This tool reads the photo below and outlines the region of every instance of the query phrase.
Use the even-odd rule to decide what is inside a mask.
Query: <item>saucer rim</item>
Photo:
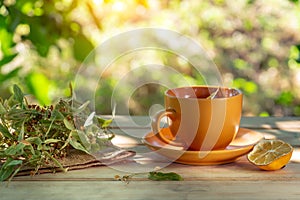
[[[231,146],[230,145],[227,147],[233,147],[233,149],[214,150],[208,151],[196,151],[188,150],[180,149],[182,150],[171,148],[165,147],[158,145],[154,145],[147,141],[146,137],[151,134],[155,136],[152,131],[144,135],[142,141],[147,147],[153,151],[170,159],[174,162],[183,164],[194,165],[214,165],[225,164],[233,162],[242,156],[248,153],[253,149],[254,145],[264,138],[263,134],[257,131],[245,128],[239,128],[246,132],[245,134],[250,131],[260,135],[259,139],[255,142],[247,145],[239,146],[235,145]],[[207,153],[206,157],[200,158],[195,156],[200,154],[198,153]],[[186,157],[197,158],[192,160],[190,159],[186,159]],[[219,159],[214,158],[214,156],[219,156]],[[176,154],[178,155],[179,152],[180,156],[173,156]]]
[[[239,145],[241,146],[235,145],[230,145],[230,144],[224,149],[210,150],[200,151],[184,149],[178,149],[170,148],[167,146],[154,145],[148,142],[145,138],[151,134],[153,134],[154,137],[156,135],[151,132],[153,131],[149,132],[142,137],[142,142],[147,145],[157,148],[168,149],[168,150],[177,151],[182,151],[187,152],[192,154],[197,153],[195,154],[204,153],[215,153],[232,152],[239,151],[242,149],[247,148],[256,144],[261,140],[265,138],[264,137],[263,134],[257,131],[246,128],[241,128],[243,127],[239,128],[239,132],[241,130],[248,132],[254,132],[257,134],[261,135],[261,138],[255,142],[254,143],[250,143],[246,145]],[[172,147],[177,147],[170,144],[165,143],[164,141],[160,140],[163,143]],[[232,149],[227,149],[228,147],[232,147]],[[166,128],[161,128],[164,129],[168,129]],[[156,139],[157,137],[159,141],[159,139],[157,136]]]

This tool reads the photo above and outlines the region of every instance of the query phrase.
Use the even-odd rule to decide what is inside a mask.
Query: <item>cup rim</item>
[[[180,87],[170,88],[165,91],[165,96],[169,97],[167,98],[182,99],[189,99],[206,100],[221,100],[234,98],[239,96],[243,94],[241,90],[237,88],[231,87],[222,86],[208,85],[194,85],[190,86],[186,86]],[[237,91],[237,94],[232,96],[226,97],[220,97],[212,99],[201,98],[191,97],[182,97],[169,94],[170,91],[175,90],[182,89],[186,89],[191,88],[193,89],[198,88],[219,88],[228,90],[232,90]]]

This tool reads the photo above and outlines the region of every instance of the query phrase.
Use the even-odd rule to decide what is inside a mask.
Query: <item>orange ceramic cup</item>
[[[185,87],[170,89],[165,92],[165,110],[158,112],[152,119],[152,130],[159,138],[168,144],[178,146],[182,146],[187,149],[191,150],[202,151],[225,149],[235,137],[238,131],[242,112],[242,102],[243,96],[240,90],[226,87],[200,86],[192,86],[188,87]],[[160,122],[163,117],[167,117],[169,122],[169,128],[174,138],[167,138],[160,129]]]

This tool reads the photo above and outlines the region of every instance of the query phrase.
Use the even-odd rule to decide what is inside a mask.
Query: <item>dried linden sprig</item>
[[[8,99],[4,100],[0,99],[0,181],[9,180],[13,177],[24,167],[35,168],[31,173],[33,175],[37,173],[42,166],[52,167],[54,171],[58,169],[63,171],[67,171],[58,160],[65,157],[69,154],[71,149],[76,149],[89,154],[91,150],[96,151],[104,147],[106,141],[111,139],[113,134],[108,134],[110,124],[112,120],[107,120],[99,118],[96,122],[92,121],[91,126],[85,127],[83,125],[89,113],[87,106],[88,102],[81,104],[73,101],[72,98],[64,99],[60,99],[57,104],[48,106],[42,106],[34,104],[29,104],[24,94],[18,86],[14,84],[13,89],[13,95]]]

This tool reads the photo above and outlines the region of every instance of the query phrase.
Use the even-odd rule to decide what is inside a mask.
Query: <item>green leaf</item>
[[[23,122],[21,128],[20,132],[18,136],[18,141],[20,141],[24,139],[24,123],[26,122]]]
[[[14,166],[12,167],[22,164],[22,160],[13,160],[9,162],[5,165],[5,167],[9,167]]]
[[[7,179],[13,174],[14,170],[14,169],[15,168],[11,167],[4,169],[3,165],[2,168],[0,170],[0,180],[1,182],[6,180]]]
[[[99,125],[100,123],[101,128],[106,128],[112,123],[113,119],[105,119],[98,117],[97,118]]]
[[[21,89],[20,89],[15,83],[13,87],[14,95],[14,99],[19,103],[22,105],[23,105],[24,95]]]
[[[62,140],[57,139],[53,139],[52,138],[45,140],[44,143],[47,144],[60,142]]]
[[[7,159],[7,160],[3,165],[0,170],[0,181],[5,181],[7,179],[14,173],[16,166],[21,165],[23,161],[21,160],[14,160],[10,158],[11,159]]]
[[[29,150],[33,157],[34,155],[35,157],[36,153],[33,147],[30,143],[28,144],[26,143],[29,143],[25,140],[21,141],[27,146],[24,147],[24,151]]]
[[[45,144],[40,144],[42,145],[38,145],[37,150],[42,151],[49,151],[50,149],[50,147]]]
[[[172,172],[167,173],[159,172],[149,172],[148,179],[155,181],[181,181],[184,179],[181,176],[176,173]]]
[[[18,166],[20,167],[14,168],[14,172],[13,172],[11,176],[10,174],[10,179],[9,177],[8,181],[12,181],[10,180],[19,172],[22,167],[22,165]]]
[[[42,144],[42,140],[38,137],[30,137],[25,140],[31,143],[31,144],[40,145]]]
[[[91,146],[90,142],[89,142],[87,137],[85,133],[85,132],[78,130],[77,133],[80,139],[80,141],[85,148],[86,150],[87,148],[87,150],[91,148]]]
[[[16,156],[20,154],[22,154],[23,150],[26,145],[25,144],[21,142],[21,143],[16,144],[18,145],[12,145],[8,148],[5,150],[5,154],[9,156]]]
[[[84,152],[88,154],[90,153],[76,140],[72,139],[69,141],[69,142],[72,147],[76,149]]]
[[[13,139],[13,137],[7,128],[8,127],[6,127],[0,123],[0,131],[3,135],[5,137],[11,139]]]
[[[88,154],[89,154],[89,153],[83,145],[82,147],[82,145],[79,141],[79,136],[77,132],[78,131],[72,131],[71,134],[71,138],[70,136],[69,142],[72,147],[76,149],[84,152]]]
[[[101,128],[105,128],[110,127],[108,126],[112,123],[115,116],[116,108],[116,104],[114,104],[112,112],[112,118],[110,119],[104,119],[96,115],[96,119],[97,118],[99,125],[100,123]]]
[[[0,103],[0,115],[7,113],[7,111],[1,101]]]
[[[73,110],[74,115],[80,113],[85,110],[90,102],[91,101],[87,101],[79,107],[74,109]]]
[[[64,121],[64,125],[65,125],[67,129],[71,130],[71,131],[75,129],[74,125],[69,121],[67,120],[69,119],[64,118],[63,123]]]

